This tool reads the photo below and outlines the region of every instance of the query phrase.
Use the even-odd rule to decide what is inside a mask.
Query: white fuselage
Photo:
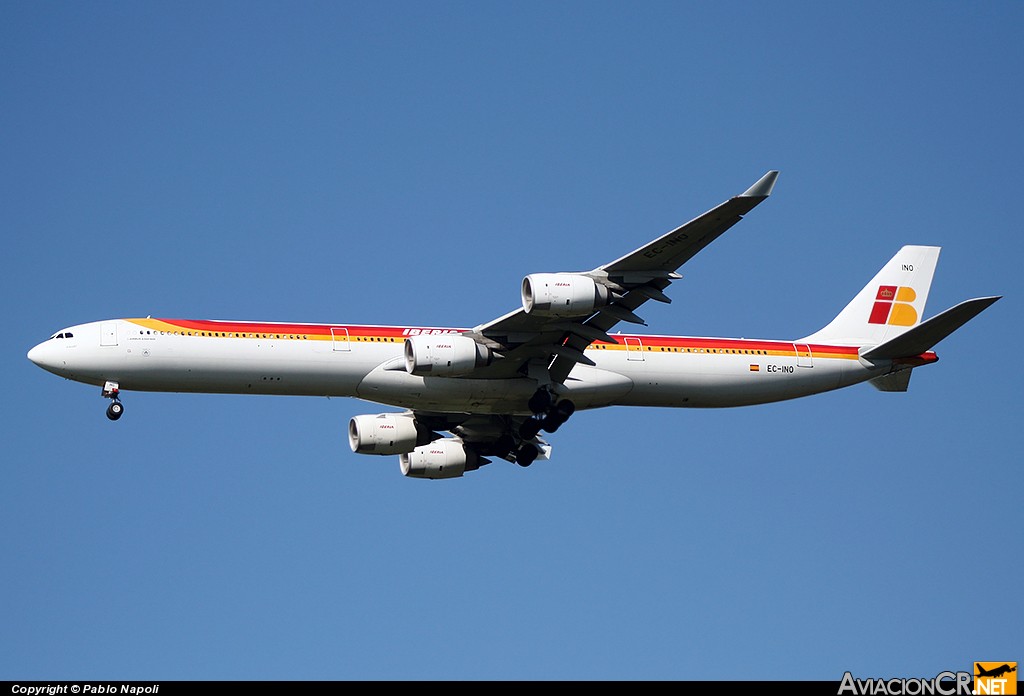
[[[480,379],[414,376],[406,371],[402,353],[405,337],[422,333],[458,333],[463,329],[166,320],[146,318],[95,322],[69,327],[31,350],[28,358],[48,371],[75,381],[98,385],[115,381],[121,390],[352,397],[403,408],[433,411],[491,413],[528,413],[524,405],[538,385],[529,378]],[[583,408],[623,405],[675,407],[727,407],[778,401],[836,389],[883,375],[891,369],[891,363],[873,365],[859,358],[856,346],[805,345],[784,341],[631,335],[614,335],[615,343],[593,343],[585,353],[596,365],[577,365],[558,392]]]

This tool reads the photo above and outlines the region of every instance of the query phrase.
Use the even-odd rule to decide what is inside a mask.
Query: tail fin
[[[929,246],[904,246],[853,299],[832,322],[817,332],[800,340],[806,343],[824,343],[858,345],[877,345],[893,338],[918,325],[922,317],[941,248]]]

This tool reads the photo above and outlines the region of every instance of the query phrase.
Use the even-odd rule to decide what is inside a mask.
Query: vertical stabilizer
[[[853,299],[832,322],[819,331],[801,340],[808,343],[828,343],[864,346],[875,345],[898,336],[921,322],[940,251],[940,247],[926,246],[904,246]]]

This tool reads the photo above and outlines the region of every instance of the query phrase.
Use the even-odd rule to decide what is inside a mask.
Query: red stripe
[[[451,332],[452,328],[331,324],[252,322],[176,319],[156,319],[186,330],[225,333],[290,334],[331,336],[331,329],[346,329],[351,337],[371,336],[404,338],[412,332],[427,332],[432,331]],[[644,347],[766,351],[792,354],[794,350],[793,343],[788,341],[750,340],[741,339],[617,334],[612,337],[617,345],[623,345],[626,338],[638,340]],[[857,355],[858,347],[831,346],[820,344],[811,344],[810,349],[813,354],[823,353]],[[454,331],[463,332],[469,330],[459,328]]]
[[[212,332],[239,333],[323,335],[331,336],[331,329],[346,329],[350,336],[404,337],[412,327],[380,326],[332,324],[277,323],[267,322],[253,323],[249,322],[177,319],[158,319],[158,320],[187,330]],[[430,331],[435,330],[450,332],[451,328],[439,329],[432,327],[414,327],[418,331]],[[467,329],[455,329],[460,332]]]

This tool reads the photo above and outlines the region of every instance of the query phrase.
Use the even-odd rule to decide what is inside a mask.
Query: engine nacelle
[[[405,341],[404,349],[406,369],[409,374],[420,376],[456,376],[466,374],[477,368],[490,364],[493,358],[492,351],[469,337],[456,334],[440,334],[436,335],[420,335],[408,337]]]
[[[611,298],[609,289],[597,283],[590,277],[576,274],[554,274],[542,273],[525,276],[522,285],[522,304],[525,311],[529,314],[554,317],[577,317],[592,314],[595,310],[608,304]]]
[[[461,477],[465,471],[476,470],[481,464],[481,458],[474,452],[467,449],[461,441],[455,438],[437,439],[426,446],[417,447],[410,452],[399,455],[402,475],[409,477],[431,479],[444,479]]]
[[[428,444],[436,435],[426,427],[417,422],[411,414],[387,413],[375,415],[361,415],[353,417],[350,421],[348,431],[349,444],[353,452],[362,454],[391,455],[411,452],[418,446]]]

